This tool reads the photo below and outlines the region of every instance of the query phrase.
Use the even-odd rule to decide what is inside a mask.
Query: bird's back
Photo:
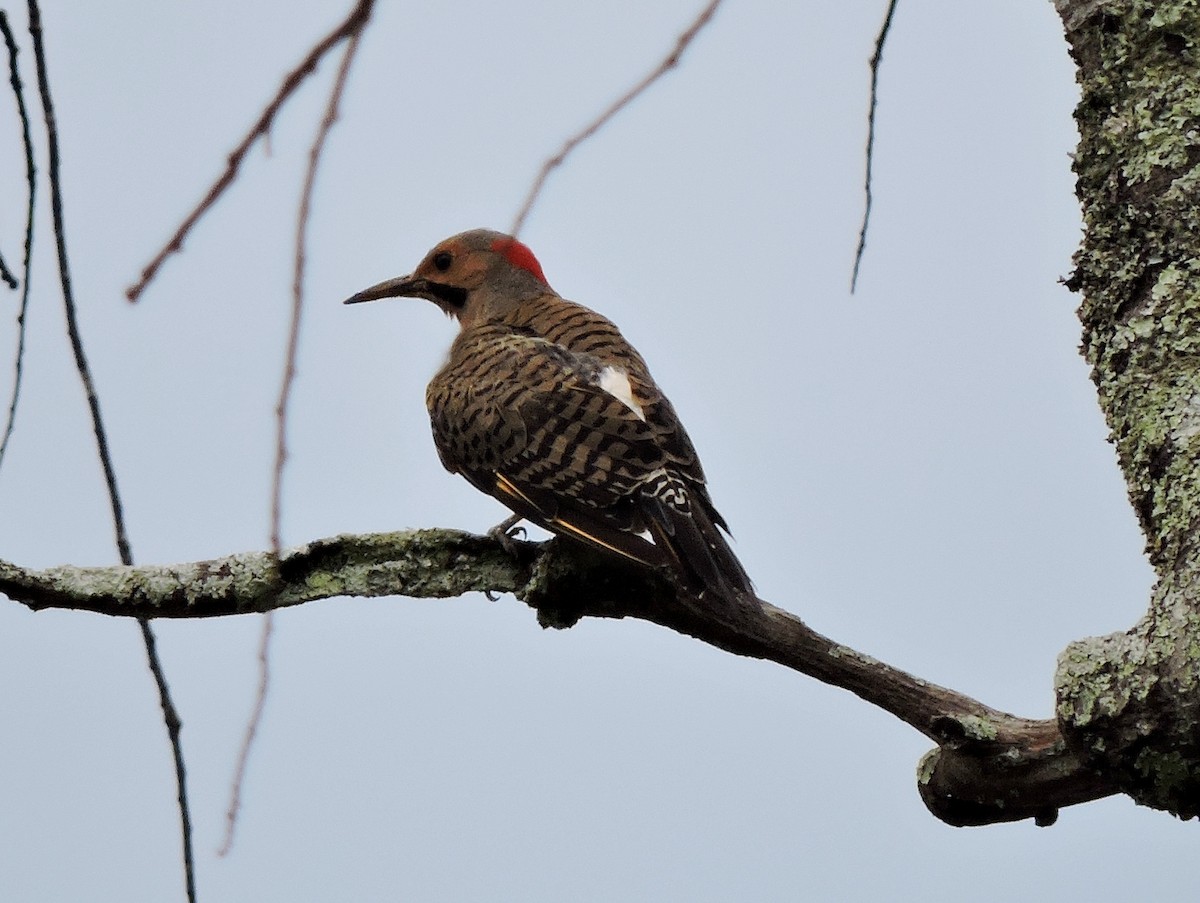
[[[653,385],[647,365],[641,355],[624,337],[614,323],[602,315],[582,305],[554,295],[547,295],[525,301],[515,306],[501,318],[501,322],[514,327],[524,329],[537,336],[577,354],[591,355],[606,365],[620,367],[640,382]]]
[[[444,465],[534,522],[652,566],[671,568],[697,591],[714,585],[734,594],[750,592],[750,581],[716,527],[726,527],[709,498],[700,461],[677,415],[652,378],[643,359],[609,319],[581,305],[551,295],[517,304],[493,321],[465,325],[454,342],[447,363],[428,386],[427,397],[435,441]]]

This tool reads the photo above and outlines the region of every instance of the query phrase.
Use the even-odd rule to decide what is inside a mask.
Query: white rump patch
[[[644,423],[646,419],[643,409],[634,397],[631,383],[628,376],[624,371],[610,365],[605,367],[599,374],[598,383],[599,387],[622,403],[628,408]]]

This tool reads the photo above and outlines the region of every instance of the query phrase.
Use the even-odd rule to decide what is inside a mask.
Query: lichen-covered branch
[[[782,608],[761,601],[726,617],[681,600],[666,579],[641,569],[623,567],[571,543],[501,543],[491,538],[447,530],[422,530],[383,534],[338,536],[284,551],[278,558],[269,552],[238,554],[215,560],[160,567],[61,567],[32,572],[0,560],[0,592],[34,609],[68,608],[129,617],[209,617],[267,611],[333,596],[453,597],[471,591],[512,593],[536,610],[542,626],[569,627],[583,617],[642,618],[736,654],[772,661],[847,690],[897,716],[940,745],[923,764],[920,776],[921,796],[934,814],[953,824],[980,824],[1034,817],[1047,824],[1058,807],[1109,794],[1115,789],[1086,767],[1064,743],[1055,722],[1022,719],[988,707],[968,697],[920,679],[824,637]]]
[[[1076,114],[1081,137],[1075,164],[1086,232],[1068,286],[1082,293],[1083,346],[1158,579],[1146,616],[1130,632],[1073,643],[1060,657],[1057,678],[1058,716],[1067,742],[1088,765],[1104,773],[1137,801],[1187,818],[1200,814],[1200,455],[1200,115],[1200,10],[1192,0],[1056,0],[1078,70],[1081,98]]]
[[[513,591],[529,581],[520,564],[487,538],[452,531],[428,530],[409,532],[335,537],[287,550],[277,559],[270,551],[237,554],[218,559],[165,566],[58,567],[32,572],[0,560],[0,592],[32,609],[65,608],[118,616],[149,618],[200,618],[264,612],[334,596],[379,596],[399,594],[434,598],[453,597],[472,590]]]

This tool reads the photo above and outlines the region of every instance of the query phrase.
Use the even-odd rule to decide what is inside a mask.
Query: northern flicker
[[[511,236],[481,228],[450,237],[433,248],[411,274],[379,283],[348,298],[346,304],[401,296],[429,299],[461,325],[446,362],[427,387],[426,400],[441,463],[524,518],[553,532],[672,575],[678,586],[694,599],[737,603],[754,598],[751,581],[723,535],[729,529],[711,501],[698,456],[673,407],[652,378],[644,360],[608,318],[558,295],[549,285],[533,252]]]

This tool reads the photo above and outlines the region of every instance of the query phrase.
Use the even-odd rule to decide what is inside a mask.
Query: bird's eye
[[[450,267],[453,259],[450,251],[441,251],[434,256],[432,261],[434,266],[438,271],[443,272],[447,271]]]

